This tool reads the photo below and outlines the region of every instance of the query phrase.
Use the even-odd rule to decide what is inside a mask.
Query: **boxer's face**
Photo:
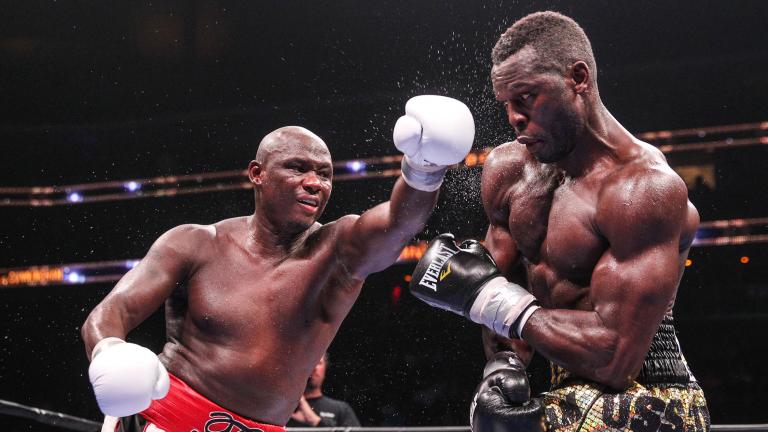
[[[330,196],[332,188],[332,162],[327,147],[320,141],[303,135],[287,136],[277,150],[271,153],[261,166],[260,181],[257,185],[260,190],[262,206],[270,219],[287,225],[292,229],[307,229],[320,217]]]
[[[531,48],[524,48],[499,65],[492,67],[491,78],[496,99],[504,104],[510,125],[515,129],[518,142],[525,145],[530,153],[540,162],[549,163],[560,161],[573,149],[577,136],[583,125],[575,105],[575,94],[567,87],[565,77],[555,73],[536,71],[537,53]]]

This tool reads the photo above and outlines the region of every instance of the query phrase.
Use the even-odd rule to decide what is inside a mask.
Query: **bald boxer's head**
[[[497,100],[504,103],[510,125],[515,129],[520,143],[525,144],[531,154],[542,162],[548,163],[560,161],[571,152],[585,130],[588,120],[601,106],[596,81],[596,66],[590,42],[581,27],[570,18],[555,12],[540,12],[526,16],[515,23],[501,35],[492,52],[492,65],[491,78]]]
[[[307,229],[320,217],[330,196],[332,188],[332,162],[329,150],[321,138],[305,128],[294,126],[286,126],[278,129],[266,135],[259,144],[255,158],[249,165],[248,171],[250,180],[254,187],[256,210],[260,215],[269,219],[273,224],[293,232]]]

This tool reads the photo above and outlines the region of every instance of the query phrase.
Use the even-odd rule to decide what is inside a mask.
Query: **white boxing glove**
[[[461,162],[471,150],[475,131],[473,116],[465,104],[455,99],[433,95],[422,95],[411,98],[405,105],[406,115],[399,118],[393,132],[393,140],[397,149],[403,153],[402,174],[405,181],[413,188],[425,191],[436,191],[441,185],[448,166]]]
[[[149,407],[153,399],[162,399],[168,392],[170,383],[168,373],[155,353],[144,347],[113,337],[102,339],[94,348],[88,373],[99,407],[104,414],[116,417],[123,417],[135,414],[145,410]]]

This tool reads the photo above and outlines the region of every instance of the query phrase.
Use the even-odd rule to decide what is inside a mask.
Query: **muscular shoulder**
[[[360,218],[360,215],[354,214],[348,214],[332,222],[326,224],[322,226],[323,236],[334,245],[335,252],[339,258],[342,250],[338,247],[348,244],[349,237],[353,227]]]
[[[508,142],[493,149],[488,155],[483,166],[482,182],[484,187],[493,188],[497,187],[501,183],[510,183],[523,177],[525,165],[532,161],[530,156],[525,147],[515,142]]]
[[[540,163],[530,154],[524,146],[516,142],[504,144],[494,149],[487,158],[483,168],[481,191],[483,204],[487,214],[492,221],[500,222],[504,219],[511,201],[525,202],[549,196],[562,178],[563,172],[553,165]]]
[[[303,244],[304,253],[308,253],[318,257],[326,253],[332,253],[338,256],[339,248],[353,224],[359,219],[359,215],[346,215],[334,221],[323,224],[317,223],[308,229],[308,234]]]
[[[159,237],[151,249],[156,250],[161,250],[170,251],[186,257],[193,257],[200,251],[207,250],[209,245],[213,242],[216,236],[216,227],[212,225],[184,224],[175,227],[169,230]]]
[[[487,214],[492,220],[505,217],[506,197],[510,187],[521,181],[524,176],[525,168],[531,161],[524,147],[511,141],[495,148],[489,153],[483,166],[481,185],[481,191],[482,201]]]
[[[313,244],[315,240],[320,240],[324,243],[327,242],[335,244],[354,224],[358,220],[360,216],[355,214],[350,214],[341,217],[333,221],[323,224],[316,223],[310,230],[311,232],[308,238],[309,245]]]
[[[358,220],[360,217],[360,215],[354,214],[349,214],[344,216],[343,216],[333,222],[329,223],[324,226],[329,228],[329,230],[343,230],[351,228]]]
[[[634,236],[636,242],[650,241],[678,237],[687,221],[688,202],[686,184],[664,161],[653,157],[640,159],[627,164],[606,177],[598,195],[596,218],[597,225],[603,234],[610,239],[622,236]]]

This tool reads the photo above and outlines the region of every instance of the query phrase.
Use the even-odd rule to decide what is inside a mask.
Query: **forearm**
[[[90,359],[94,346],[100,341],[107,337],[116,337],[124,340],[131,329],[126,324],[125,320],[121,319],[121,315],[116,311],[110,310],[111,308],[106,305],[98,305],[91,313],[86,320],[81,329],[81,335],[83,339],[87,356]]]
[[[401,177],[396,181],[391,194],[389,204],[389,213],[387,230],[401,235],[402,238],[409,239],[421,231],[432,212],[437,202],[438,196],[438,191],[428,192],[415,189],[409,186]]]
[[[636,353],[625,353],[617,355],[621,349],[622,341],[618,332],[606,326],[596,312],[588,311],[540,308],[532,314],[522,331],[522,338],[546,358],[579,376],[616,388],[623,388],[631,377],[633,362],[631,358]],[[624,363],[618,364],[620,358]]]

